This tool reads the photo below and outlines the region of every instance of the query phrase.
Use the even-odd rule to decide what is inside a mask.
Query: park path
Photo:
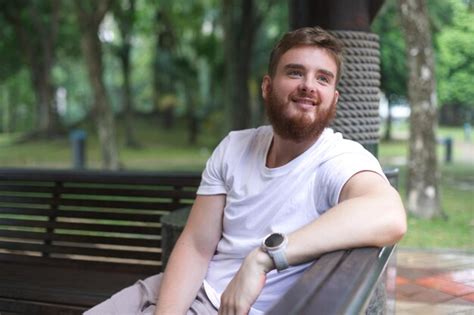
[[[403,248],[399,248],[397,256],[397,269],[395,311],[396,315],[442,314],[474,314],[474,255],[471,251],[455,250],[444,250],[426,249],[422,250]]]

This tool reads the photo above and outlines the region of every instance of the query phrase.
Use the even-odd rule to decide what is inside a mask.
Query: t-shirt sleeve
[[[320,181],[318,187],[322,189],[323,194],[319,195],[323,198],[322,203],[326,205],[323,208],[323,212],[337,204],[339,199],[340,194],[344,186],[351,177],[362,171],[371,171],[379,174],[386,179],[382,169],[377,159],[367,151],[361,151],[341,154],[324,163],[321,167],[319,175],[320,177]]]
[[[203,171],[200,185],[197,191],[197,195],[205,195],[226,194],[227,192],[225,181],[225,175],[226,169],[224,161],[229,142],[229,136],[225,137],[216,148],[207,162],[204,171]]]

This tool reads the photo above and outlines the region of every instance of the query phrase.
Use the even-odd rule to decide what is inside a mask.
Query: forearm
[[[173,314],[185,314],[195,297],[201,285],[206,274],[210,257],[205,257],[197,251],[194,245],[184,234],[177,242],[168,262],[162,281],[158,298],[158,306],[155,315]]]
[[[215,195],[213,196],[197,196],[186,225],[173,250],[168,262],[161,284],[155,315],[175,314],[185,314],[194,300],[206,274],[209,262],[216,249],[217,244],[221,237],[222,219],[222,215],[225,202],[225,195]]]
[[[383,246],[396,243],[403,235],[406,229],[406,219],[402,203],[397,193],[393,191],[379,195],[367,195],[346,200],[329,210],[319,218],[300,229],[290,234],[286,254],[290,265],[295,265],[310,261],[327,252],[342,249],[367,246]]]

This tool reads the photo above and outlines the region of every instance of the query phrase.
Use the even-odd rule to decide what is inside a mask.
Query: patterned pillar
[[[332,34],[341,40],[344,46],[344,51],[343,74],[339,83],[338,89],[340,93],[336,118],[332,125],[335,130],[340,132],[347,138],[358,142],[368,147],[378,144],[380,123],[379,114],[379,97],[380,75],[379,41],[377,35],[372,33],[359,31],[331,31]]]

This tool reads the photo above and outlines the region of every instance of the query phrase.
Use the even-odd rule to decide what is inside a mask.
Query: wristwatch
[[[289,265],[286,256],[285,252],[288,240],[285,234],[281,233],[271,233],[263,239],[261,248],[265,252],[271,257],[274,262],[276,268],[278,272],[287,269]]]

